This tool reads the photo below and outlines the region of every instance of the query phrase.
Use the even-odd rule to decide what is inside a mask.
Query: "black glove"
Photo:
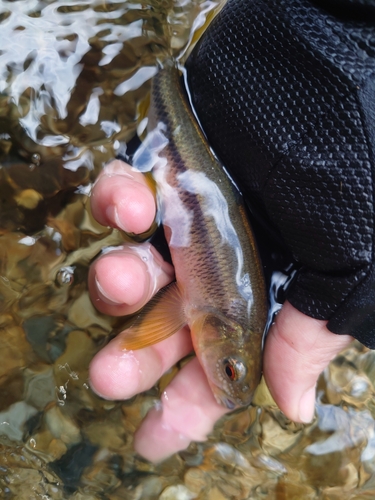
[[[286,297],[298,309],[311,317],[329,320],[328,329],[339,334],[351,334],[368,347],[375,348],[374,192],[375,140],[375,0],[336,0],[317,2],[305,0],[230,0],[211,25],[188,60],[188,80],[194,106],[210,144],[239,186],[245,198],[255,212],[266,215],[268,225],[278,231],[301,268]]]

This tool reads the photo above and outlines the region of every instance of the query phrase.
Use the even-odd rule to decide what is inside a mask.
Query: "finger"
[[[186,327],[169,338],[155,345],[135,351],[122,349],[122,334],[118,336],[100,351],[92,360],[89,371],[90,377],[90,385],[95,392],[106,399],[128,399],[139,393],[149,389],[158,381],[160,377],[178,361],[192,351],[191,335]]]
[[[271,393],[276,402],[285,415],[293,421],[307,423],[311,421],[314,415],[316,382],[320,374],[334,357],[354,339],[348,335],[335,335],[326,328],[326,321],[317,320],[309,317],[300,312],[287,302],[285,303],[269,333],[266,340],[264,356],[264,376]]]
[[[156,205],[154,196],[143,174],[121,160],[114,160],[105,167],[94,186],[91,195],[91,206],[93,215],[100,224],[115,227],[130,233],[141,234],[149,229],[155,217],[156,209]]]
[[[98,258],[91,266],[89,272],[88,283],[91,299],[96,308],[106,314],[117,316],[132,314],[141,308],[160,289],[172,281],[174,277],[174,271],[172,266],[164,261],[162,257],[150,243],[141,244],[127,244],[110,251]]]
[[[193,441],[204,441],[212,430],[216,421],[229,411],[217,403],[208,384],[206,377],[197,359],[195,358],[183,367],[163,393],[160,405],[150,411],[135,434],[134,439],[134,447],[139,454],[151,461],[159,461],[174,453],[184,449]]]

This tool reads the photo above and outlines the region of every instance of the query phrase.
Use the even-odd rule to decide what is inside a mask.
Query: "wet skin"
[[[297,422],[311,422],[314,413],[315,389],[317,378],[333,357],[350,343],[351,337],[332,334],[325,326],[327,322],[312,319],[299,312],[289,304],[285,303],[268,335],[264,351],[263,370],[267,384],[276,402],[287,417]],[[204,440],[214,424],[227,410],[216,402],[209,387],[204,373],[196,359],[192,359],[178,374],[163,393],[160,407],[151,410],[136,433],[134,441],[135,450],[149,460],[158,461],[177,451],[186,448],[190,442]],[[173,268],[148,244],[122,247],[97,259],[90,269],[89,286],[92,301],[100,311],[114,316],[129,314],[141,308],[157,290],[173,280],[174,274]],[[90,367],[90,377],[92,389],[106,399],[128,399],[154,385],[163,373],[193,349],[188,329],[184,328],[171,337],[155,345],[136,351],[125,352],[120,348],[121,334],[112,341],[95,356]],[[154,198],[141,173],[134,172],[129,165],[117,160],[107,165],[94,187],[91,200],[93,214],[99,223],[139,234],[147,230],[153,222],[156,206]],[[142,258],[145,252],[148,256],[147,261]]]

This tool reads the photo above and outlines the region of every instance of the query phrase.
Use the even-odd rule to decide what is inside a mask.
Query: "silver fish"
[[[149,120],[150,134],[157,138],[158,158],[153,171],[161,203],[161,217],[176,273],[176,282],[161,290],[141,312],[130,329],[125,332],[123,346],[127,349],[137,349],[157,342],[171,335],[187,323],[190,328],[195,352],[204,370],[211,388],[218,402],[230,409],[249,404],[261,377],[262,339],[267,317],[267,301],[262,267],[253,234],[246,216],[244,205],[235,187],[212,153],[202,132],[193,115],[181,84],[179,70],[167,64],[153,79]]]

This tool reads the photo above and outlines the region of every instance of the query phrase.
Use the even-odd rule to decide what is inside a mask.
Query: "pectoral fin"
[[[123,332],[122,348],[129,350],[135,350],[155,344],[167,338],[175,333],[186,324],[186,319],[183,304],[182,295],[176,282],[175,282],[161,289],[148,303],[142,310],[129,329]]]

